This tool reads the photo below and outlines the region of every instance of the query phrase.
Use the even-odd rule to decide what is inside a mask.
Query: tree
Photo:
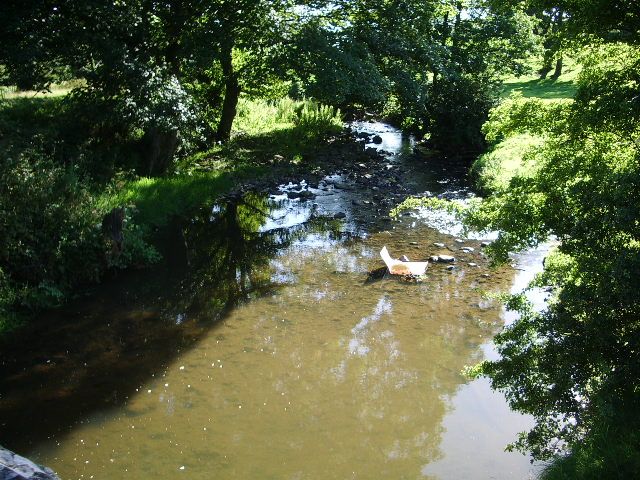
[[[523,59],[537,47],[537,40],[533,33],[534,20],[518,8],[498,7],[483,1],[456,2],[448,3],[439,27],[439,41],[443,48],[440,61],[433,70],[433,79],[426,96],[426,118],[422,119],[430,135],[430,143],[445,152],[458,155],[472,155],[483,150],[485,143],[481,128],[498,97],[500,79],[507,73],[523,73],[526,69]]]
[[[640,81],[640,56],[635,46],[619,43],[588,47],[574,102],[555,105],[516,98],[496,109],[485,131],[492,139],[524,131],[545,135],[546,143],[532,153],[538,167],[532,176],[514,178],[508,187],[473,210],[468,220],[474,227],[488,227],[502,231],[492,248],[499,258],[505,258],[508,252],[536,244],[553,234],[560,242],[556,252],[547,259],[544,272],[533,285],[550,286],[554,294],[545,311],[536,313],[521,295],[510,299],[507,306],[520,312],[522,316],[495,338],[502,358],[482,364],[478,371],[490,377],[493,387],[504,391],[513,408],[535,416],[536,426],[521,437],[516,446],[532,452],[536,458],[547,458],[569,447],[575,452],[590,450],[592,475],[604,477],[613,470],[624,479],[638,475],[640,387],[640,296],[636,287],[640,276],[640,207],[634,199],[640,186],[640,105],[637,88]]]
[[[180,134],[190,130],[185,126],[195,120],[195,108],[183,86],[179,71],[182,62],[188,54],[181,46],[190,32],[191,20],[196,14],[199,2],[174,1],[165,3],[149,2],[142,0],[107,2],[99,0],[58,2],[49,0],[24,2],[14,1],[3,3],[1,15],[9,20],[3,23],[0,38],[13,48],[3,49],[0,62],[6,66],[9,73],[7,81],[44,91],[64,73],[67,77],[84,80],[85,84],[73,92],[80,117],[85,116],[93,137],[108,143],[121,141],[137,129],[143,132],[143,142],[147,143],[145,173],[157,174],[165,171],[178,145]]]
[[[337,106],[370,109],[390,117],[406,128],[429,134],[434,145],[446,152],[479,151],[484,145],[480,129],[497,95],[498,80],[506,71],[523,71],[522,58],[535,47],[532,19],[518,9],[505,6],[494,9],[490,3],[483,1],[416,1],[397,0],[385,2],[355,1],[332,2],[323,9],[316,10],[300,33],[299,46],[294,50],[298,57],[297,71],[303,90]]]

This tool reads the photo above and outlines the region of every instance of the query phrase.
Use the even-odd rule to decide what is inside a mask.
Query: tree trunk
[[[553,53],[549,50],[545,50],[543,58],[543,65],[538,71],[540,79],[545,79],[550,71],[554,68],[552,63],[553,59]]]
[[[164,131],[152,126],[145,134],[143,138],[143,145],[145,149],[144,156],[146,163],[146,173],[151,176],[161,175],[165,173],[172,161],[179,144],[179,136],[177,130]]]
[[[552,76],[551,75],[551,79],[556,80],[558,79],[562,72],[563,64],[563,58],[561,55],[556,61],[555,70]]]
[[[225,141],[229,140],[231,133],[232,125],[237,112],[237,105],[241,90],[237,73],[233,70],[232,59],[232,50],[229,46],[224,52],[221,59],[222,69],[225,76],[225,92],[221,116],[217,131],[217,136],[218,140]]]
[[[563,22],[564,12],[559,9],[554,12],[550,18],[550,26],[545,33],[546,39],[544,43],[544,49],[543,66],[539,71],[540,79],[545,79],[549,72],[554,68],[553,63],[555,59],[555,71],[551,78],[554,80],[560,76],[562,68],[562,57],[561,52],[562,48],[561,41],[558,36]]]

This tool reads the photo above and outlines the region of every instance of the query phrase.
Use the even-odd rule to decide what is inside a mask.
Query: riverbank
[[[319,178],[327,172],[347,168],[372,158],[343,127],[338,111],[309,101],[301,102],[285,99],[270,102],[241,99],[235,132],[230,142],[212,145],[208,150],[181,157],[166,176],[145,177],[136,173],[135,166],[140,153],[131,145],[97,147],[83,144],[83,137],[74,126],[83,122],[72,117],[65,100],[66,88],[54,88],[52,94],[34,97],[10,92],[0,103],[0,124],[3,178],[9,180],[0,198],[0,209],[5,223],[0,240],[5,254],[0,272],[0,332],[4,336],[42,309],[59,306],[91,285],[126,268],[139,268],[158,261],[157,232],[176,218],[187,218],[225,194],[252,189],[265,190],[302,174]],[[104,155],[104,162],[82,160],[91,155]]]
[[[478,157],[473,163],[470,172],[479,191],[485,194],[490,194],[507,187],[511,179],[517,175],[530,175],[536,168],[535,161],[530,154],[534,148],[541,146],[544,141],[544,137],[526,132],[521,132],[505,137],[490,139],[488,151]],[[510,105],[519,98],[532,99],[549,104],[559,104],[571,102],[577,87],[576,81],[582,67],[574,61],[565,59],[564,73],[557,80],[547,79],[541,79],[536,75],[509,78],[504,82],[501,106],[493,110],[488,121],[483,128],[485,135],[491,128],[492,121],[496,123],[504,121],[505,117],[511,114]]]

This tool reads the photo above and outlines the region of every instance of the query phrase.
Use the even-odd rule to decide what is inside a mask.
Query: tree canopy
[[[583,69],[578,79],[578,90],[572,102],[551,103],[515,96],[493,111],[484,131],[493,140],[524,132],[543,136],[545,143],[529,152],[537,167],[533,174],[514,176],[509,185],[469,212],[468,223],[478,228],[493,228],[502,232],[492,248],[498,258],[506,259],[509,252],[535,245],[553,235],[559,242],[555,253],[547,258],[544,272],[532,285],[552,288],[553,295],[544,311],[536,312],[521,294],[507,303],[522,315],[495,338],[502,358],[482,364],[477,370],[490,377],[494,387],[504,391],[513,407],[536,417],[536,426],[520,438],[516,445],[540,458],[547,458],[568,448],[578,452],[590,451],[589,475],[607,475],[615,464],[621,479],[637,474],[640,373],[640,297],[636,286],[640,277],[640,212],[635,196],[640,186],[640,104],[638,96],[640,81],[640,59],[633,35],[620,35],[635,17],[635,6],[629,4],[616,21],[603,19],[605,27],[592,28],[597,16],[586,8],[586,2],[566,2],[569,17],[581,34],[568,40],[581,43]],[[612,9],[621,6],[612,1]]]

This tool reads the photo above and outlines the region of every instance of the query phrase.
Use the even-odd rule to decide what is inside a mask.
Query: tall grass
[[[253,135],[261,135],[279,130],[290,130],[293,135],[308,138],[315,137],[340,130],[343,126],[340,111],[330,106],[320,104],[312,100],[296,100],[286,97],[278,100],[265,100],[241,98],[238,104],[238,111],[234,129],[236,134]]]

